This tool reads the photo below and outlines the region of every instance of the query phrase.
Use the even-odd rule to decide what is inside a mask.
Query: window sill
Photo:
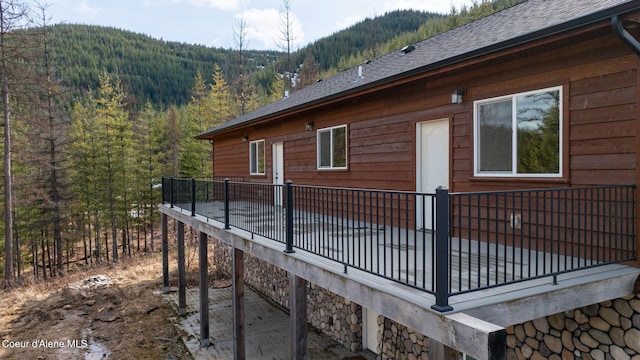
[[[522,176],[514,177],[503,176],[505,177],[495,176],[473,176],[469,178],[469,182],[488,183],[509,183],[546,184],[568,184],[570,183],[569,179],[562,177],[558,178],[554,177],[526,177]]]

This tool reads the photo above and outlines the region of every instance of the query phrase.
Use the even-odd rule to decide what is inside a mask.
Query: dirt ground
[[[8,359],[192,359],[171,321],[176,314],[158,293],[162,288],[161,254],[155,253],[122,260],[118,263],[83,269],[67,276],[4,289],[0,298],[0,358]],[[78,288],[86,278],[103,274],[112,281],[111,285],[103,287]]]

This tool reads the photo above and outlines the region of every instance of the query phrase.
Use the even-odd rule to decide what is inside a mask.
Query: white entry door
[[[274,143],[272,147],[272,160],[273,182],[274,185],[284,185],[284,164],[283,143]],[[282,197],[283,187],[276,187],[276,191],[274,191],[274,206],[282,206],[283,196]]]
[[[417,123],[417,155],[416,159],[417,169],[416,191],[422,193],[434,193],[439,186],[449,187],[449,120],[445,119]],[[417,202],[418,228],[430,229],[434,230],[432,218],[433,212],[432,203],[428,197],[424,204],[420,201]]]

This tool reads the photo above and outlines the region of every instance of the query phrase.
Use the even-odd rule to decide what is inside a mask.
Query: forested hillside
[[[63,65],[59,73],[64,84],[72,89],[97,89],[99,74],[104,71],[119,75],[129,94],[129,103],[138,108],[147,101],[157,106],[184,105],[189,101],[189,91],[198,72],[202,74],[211,74],[216,63],[229,80],[238,76],[238,49],[214,48],[183,43],[169,42],[114,28],[85,25],[62,24],[51,27],[50,33],[53,62]],[[337,66],[341,58],[350,56],[365,48],[372,48],[377,44],[386,42],[401,33],[415,31],[429,19],[440,15],[406,10],[390,12],[375,19],[368,19],[350,28],[318,41],[295,54],[299,65],[307,52],[313,54],[324,71]],[[282,71],[275,62],[284,56],[282,52],[248,50],[244,49],[245,72],[250,76],[255,75],[251,81],[265,93],[271,85],[274,71]]]
[[[0,102],[3,107],[2,135],[3,196],[0,200],[3,215],[0,260],[4,265],[0,272],[9,284],[18,277],[42,278],[61,275],[68,271],[106,261],[115,261],[138,251],[154,251],[156,247],[158,214],[156,207],[160,200],[159,182],[162,176],[212,177],[211,144],[193,139],[197,134],[282,97],[285,90],[294,91],[336,72],[515,4],[518,0],[499,0],[478,2],[470,8],[455,9],[447,16],[411,11],[398,11],[362,21],[350,28],[308,45],[291,54],[293,64],[286,64],[287,55],[277,51],[255,51],[235,49],[219,49],[169,42],[111,28],[81,25],[48,25],[45,20],[37,27],[21,28],[27,19],[39,18],[37,9],[30,9],[25,1],[13,0],[12,6],[0,7],[0,52]]]
[[[174,42],[167,42],[147,36],[113,28],[83,25],[56,25],[51,28],[50,36],[54,63],[61,64],[60,75],[63,84],[72,89],[97,89],[99,82],[99,75],[104,71],[118,75],[127,89],[130,103],[138,108],[147,101],[159,106],[184,105],[189,101],[189,91],[198,72],[202,74],[211,74],[216,63],[225,73],[232,77],[236,72],[234,61],[234,50],[208,47]],[[250,73],[261,69],[277,59],[278,51],[248,51],[245,55],[247,63],[246,69]]]

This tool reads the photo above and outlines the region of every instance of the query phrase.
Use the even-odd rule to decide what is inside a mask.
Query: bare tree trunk
[[[85,222],[85,213],[83,212],[81,216],[80,225],[82,228],[83,248],[84,255],[85,265],[88,265],[89,261],[88,256],[89,256],[88,252],[87,241],[87,225]],[[89,244],[89,250],[90,248],[90,242]],[[90,249],[89,252],[90,254]]]
[[[100,229],[98,217],[98,212],[99,211],[95,210],[94,215],[94,227],[95,237],[96,255],[96,259],[99,264],[101,260],[101,251],[100,246],[101,248],[100,233]]]
[[[93,255],[92,238],[91,227],[90,218],[86,225],[88,229],[87,239],[88,238],[89,264],[92,265],[93,265]]]
[[[37,279],[39,275],[38,268],[38,250],[37,243],[35,237],[34,237],[31,242],[32,252],[32,256],[33,274],[35,279]]]
[[[105,241],[106,255],[106,259],[108,263],[109,261],[109,247],[108,238],[108,234],[105,230]],[[117,252],[117,246],[116,242],[115,241],[115,239],[112,244],[115,244],[114,246],[114,248]]]
[[[150,243],[151,251],[153,254],[154,250],[154,225],[153,210],[154,206],[151,206],[150,209],[150,227],[151,225],[150,234]],[[146,245],[145,248],[146,250]]]
[[[42,253],[41,253],[43,274],[43,278],[47,279],[46,278],[47,276],[46,265],[46,257],[45,242],[45,238],[44,234],[41,234],[41,247]]]
[[[68,272],[70,269],[70,262],[71,264],[70,257],[73,254],[70,254],[71,245],[70,247],[70,240],[68,239],[66,239],[65,243],[66,247],[65,245],[66,260],[67,270]]]
[[[286,71],[285,77],[287,80],[287,84],[285,84],[285,90],[292,90],[292,80],[295,70],[293,66],[291,52],[292,54],[292,48],[296,37],[293,31],[293,15],[291,11],[290,0],[283,0],[283,4],[280,15],[280,42],[278,45],[286,54],[287,57],[285,73]]]
[[[16,252],[15,257],[16,261],[17,277],[20,278],[21,276],[22,268],[21,257],[21,253],[19,237],[19,232],[17,231],[17,227],[15,223],[16,214],[15,213],[15,208],[14,210],[14,224],[15,246]]]
[[[5,279],[10,282],[13,278],[13,216],[12,210],[13,196],[13,190],[11,164],[11,132],[9,102],[9,92],[7,68],[7,63],[5,51],[0,49],[2,54],[0,76],[0,82],[2,82],[2,95],[4,128],[4,164],[5,228]],[[0,30],[0,46],[4,50],[5,37],[5,31],[3,27]],[[4,23],[4,11],[0,9],[0,28]]]
[[[49,270],[49,276],[52,277],[54,276],[53,270],[54,272],[52,261],[51,251],[50,246],[49,239],[47,236],[45,240],[46,245],[47,263],[47,265],[46,265]]]

